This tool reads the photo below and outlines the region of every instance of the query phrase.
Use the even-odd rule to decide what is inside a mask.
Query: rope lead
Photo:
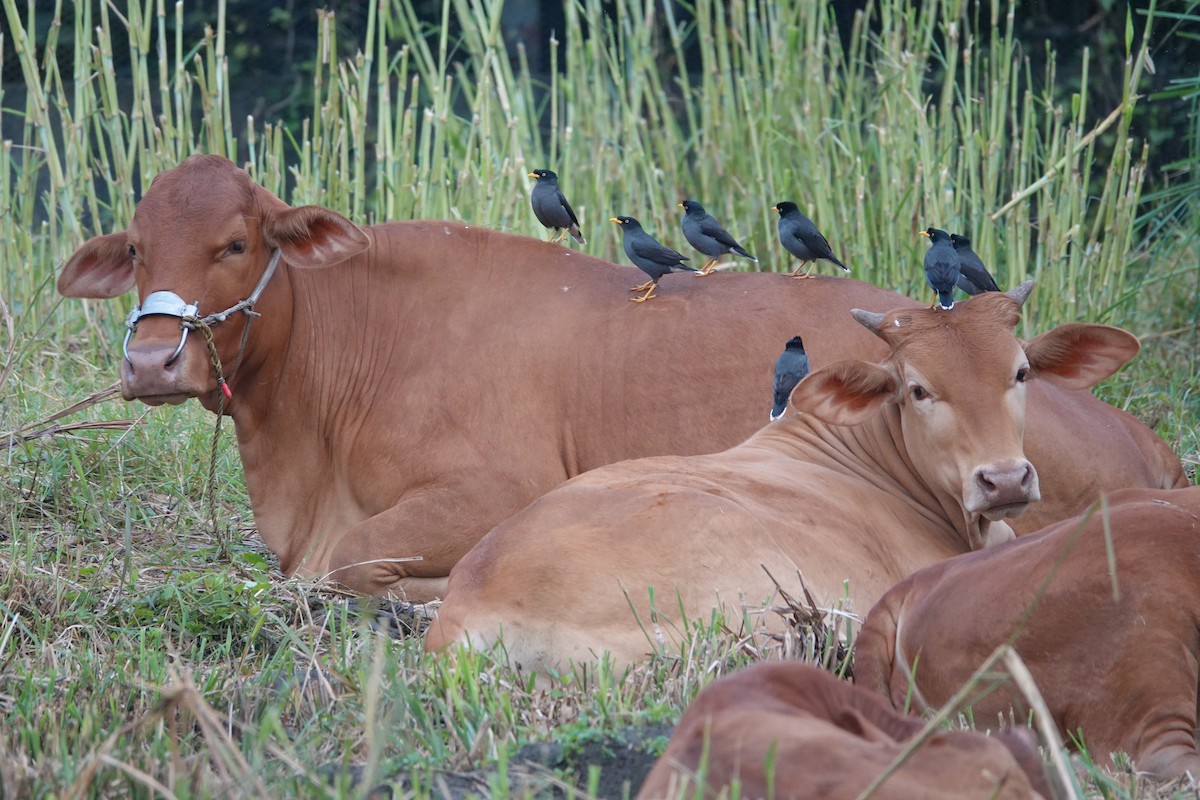
[[[183,324],[193,330],[198,330],[204,338],[214,370],[219,388],[216,418],[210,456],[207,490],[212,531],[219,545],[221,557],[228,562],[230,557],[227,539],[218,524],[215,489],[216,483],[216,471],[219,441],[225,401],[233,395],[224,377],[221,361],[216,348],[211,327],[206,321],[194,315],[182,317]]]

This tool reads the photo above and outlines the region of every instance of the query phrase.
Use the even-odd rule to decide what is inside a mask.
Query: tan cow
[[[998,645],[1015,636],[1014,648],[1029,668],[1061,732],[1068,740],[1079,733],[1096,763],[1109,764],[1111,752],[1128,752],[1136,769],[1161,778],[1200,777],[1200,755],[1196,743],[1200,635],[1200,487],[1173,491],[1133,490],[1114,495],[1107,514],[1115,566],[1109,556],[1103,512],[1059,523],[1038,534],[922,569],[885,594],[869,616],[856,643],[855,676],[859,685],[884,693],[897,708],[905,707],[911,676],[915,676],[916,697],[937,707],[945,702]],[[986,693],[973,703],[973,719],[978,727],[997,727],[1000,713],[1024,719],[1028,707],[1022,694],[1007,683]]]
[[[444,604],[427,635],[426,647],[434,650],[456,641],[490,647],[502,637],[511,659],[533,669],[592,659],[607,649],[619,666],[646,656],[655,624],[673,641],[683,619],[706,620],[714,606],[759,605],[773,593],[764,565],[799,597],[798,571],[821,606],[841,598],[846,580],[856,609],[866,612],[891,585],[917,569],[1013,535],[1003,519],[1017,515],[1039,497],[1039,477],[1022,450],[1027,381],[1036,378],[1079,389],[1109,376],[1137,353],[1137,340],[1119,328],[1075,324],[1062,326],[1023,344],[1012,335],[1030,283],[1008,294],[986,293],[951,310],[907,309],[881,314],[855,313],[892,348],[882,364],[845,360],[811,373],[792,393],[793,413],[728,451],[706,456],[646,458],[602,467],[558,487],[492,531],[453,570]]]
[[[682,798],[713,797],[737,787],[742,798],[855,800],[906,750],[924,726],[923,721],[897,713],[881,698],[815,667],[794,662],[760,664],[722,678],[705,689],[684,713],[666,749],[640,789],[637,800],[678,800]],[[993,737],[964,731],[935,732],[870,796],[878,800],[947,800],[1052,797],[1030,730],[1018,729]]]
[[[88,240],[67,262],[57,285],[65,296],[114,297],[136,284],[141,311],[121,369],[123,397],[155,404],[196,399],[215,410],[219,391],[202,336],[181,337],[180,313],[219,314],[260,290],[252,329],[240,311],[211,326],[233,392],[229,402],[258,530],[286,572],[333,577],[362,592],[430,599],[443,591],[450,569],[489,529],[568,477],[613,461],[652,454],[713,452],[741,441],[766,422],[773,360],[786,338],[801,333],[815,366],[843,357],[880,358],[887,348],[849,318],[848,308],[920,305],[860,282],[819,278],[801,282],[770,274],[723,274],[712,283],[693,281],[645,309],[624,301],[630,270],[563,248],[455,222],[389,223],[362,229],[324,207],[289,207],[224,158],[197,155],[157,177],[138,205],[129,229]],[[1043,510],[1055,520],[1078,512],[1104,487],[1173,485],[1184,480],[1181,466],[1163,442],[1135,420],[1080,391],[1032,392],[1030,425],[1048,444],[1030,451],[1049,499]],[[267,268],[274,251],[281,256],[273,276]]]

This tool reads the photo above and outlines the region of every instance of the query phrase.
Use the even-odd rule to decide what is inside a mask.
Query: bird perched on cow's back
[[[531,204],[536,217],[546,228],[553,228],[557,235],[550,241],[557,242],[563,239],[569,233],[579,244],[587,244],[580,230],[578,220],[573,210],[558,185],[556,172],[538,168],[527,175],[538,180],[531,193]]]
[[[996,282],[979,257],[972,248],[971,241],[967,236],[958,234],[951,234],[950,238],[953,246],[959,257],[960,275],[956,285],[967,294],[972,296],[985,292],[1001,291]]]
[[[678,205],[684,209],[682,228],[685,237],[692,247],[710,258],[697,274],[698,278],[714,271],[720,256],[726,253],[735,253],[756,262],[756,258],[739,245],[737,241],[695,200],[686,200]]]
[[[813,221],[803,214],[794,202],[784,201],[776,204],[772,210],[779,212],[778,231],[781,244],[791,255],[800,260],[800,264],[792,273],[792,277],[807,277],[818,259],[828,260],[847,272],[851,270],[834,256],[827,240],[820,232]],[[811,262],[808,269],[802,275],[799,270]]]
[[[619,216],[609,219],[622,227],[624,250],[628,258],[650,277],[649,281],[638,286],[631,287],[630,291],[645,291],[640,297],[630,299],[635,302],[643,302],[651,298],[660,278],[675,269],[697,272],[696,268],[681,263],[689,259],[675,251],[662,245],[646,232],[637,219],[626,216]]]
[[[795,336],[786,343],[784,351],[776,361],[774,379],[773,407],[770,413],[770,421],[775,421],[784,415],[789,398],[794,388],[810,371],[809,361],[800,336]]]
[[[931,307],[938,306],[944,310],[951,310],[954,305],[954,290],[960,277],[959,256],[952,244],[949,234],[945,231],[931,227],[924,231],[919,231],[919,235],[930,238],[931,245],[924,258],[924,269],[927,282],[937,295]]]

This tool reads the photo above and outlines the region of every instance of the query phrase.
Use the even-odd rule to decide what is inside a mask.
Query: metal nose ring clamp
[[[198,303],[187,304],[181,297],[170,291],[157,291],[150,294],[142,305],[135,307],[126,318],[125,323],[127,329],[123,343],[123,352],[125,359],[129,362],[128,345],[136,331],[138,322],[142,317],[154,315],[172,316],[180,318],[181,336],[179,343],[163,366],[169,366],[176,361],[183,349],[190,329],[183,321],[187,317],[196,318],[198,311]]]

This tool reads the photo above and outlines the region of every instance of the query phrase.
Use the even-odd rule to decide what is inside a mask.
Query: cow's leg
[[[1195,634],[1189,619],[1170,637],[1142,637],[1137,643],[1137,664],[1125,663],[1123,673],[1126,683],[1120,697],[1123,710],[1130,712],[1114,716],[1126,723],[1121,748],[1130,753],[1135,769],[1161,779],[1176,780],[1186,772],[1200,779],[1200,751],[1196,742],[1199,663],[1194,640],[1189,641]]]
[[[896,606],[901,601],[890,595],[876,605],[871,611],[869,617],[870,624],[861,628],[854,645],[854,684],[878,693],[888,698],[894,708],[907,712],[911,683],[911,672],[904,663],[897,669],[897,662],[905,657],[898,651],[899,621],[900,609]]]
[[[351,529],[332,554],[326,578],[362,594],[383,597],[392,597],[415,603],[428,602],[443,597],[451,564],[441,563],[441,559],[433,558],[410,561],[413,555],[390,555],[381,551],[372,551],[374,536],[364,535],[363,523]],[[386,549],[392,553],[402,552],[397,545]]]
[[[494,513],[515,512],[523,503],[516,504],[510,509],[497,509],[476,501],[468,492],[434,491],[417,494],[378,514],[348,528],[330,552],[327,575],[328,579],[362,594],[397,598],[411,602],[427,602],[443,597],[450,569],[495,522]]]
[[[1181,778],[1186,772],[1194,779],[1200,778],[1200,756],[1194,744],[1181,744],[1161,749],[1139,759],[1134,759],[1133,767],[1139,772],[1147,773],[1156,778],[1170,780]]]

